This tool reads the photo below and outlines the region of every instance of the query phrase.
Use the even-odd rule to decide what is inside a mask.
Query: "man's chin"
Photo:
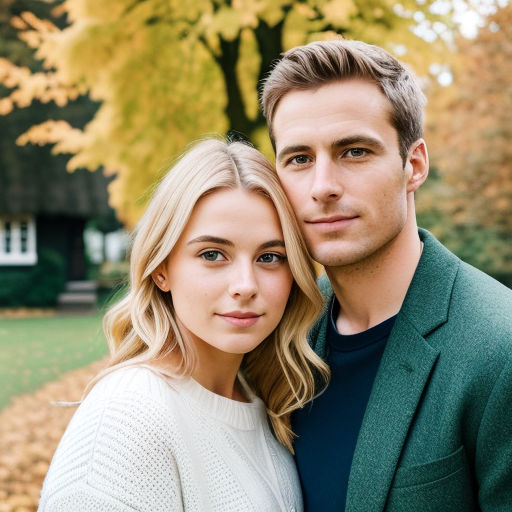
[[[310,248],[310,253],[315,262],[325,267],[331,268],[340,267],[348,267],[356,264],[364,260],[368,256],[361,247],[354,247],[350,244],[339,242],[327,242]]]
[[[332,252],[322,251],[311,252],[313,258],[315,262],[325,267],[337,267],[349,265],[355,262],[352,258],[348,257],[348,254],[335,251]]]

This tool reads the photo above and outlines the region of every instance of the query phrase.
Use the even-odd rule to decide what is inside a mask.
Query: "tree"
[[[15,144],[17,137],[36,123],[42,123],[49,118],[59,116],[80,129],[91,119],[97,107],[85,97],[81,97],[74,101],[67,102],[65,108],[60,108],[53,103],[44,104],[37,100],[32,102],[28,108],[15,110],[0,118],[0,210],[2,214],[16,214],[25,213],[48,215],[62,215],[93,219],[98,215],[98,220],[114,214],[106,202],[106,188],[108,181],[99,173],[94,175],[83,169],[72,175],[66,172],[66,158],[62,155],[52,155],[48,146],[29,145],[21,148]],[[39,16],[49,15],[49,6],[36,0],[0,0],[0,56],[8,59],[26,72],[30,71],[35,73],[41,70],[40,63],[34,59],[32,50],[18,38],[15,30],[10,23],[11,17],[28,8],[36,9]]]
[[[62,105],[86,92],[101,105],[93,120],[82,130],[60,121],[50,121],[34,127],[19,139],[20,143],[55,143],[54,151],[75,155],[68,162],[68,169],[103,167],[117,176],[110,188],[111,200],[121,219],[133,225],[146,201],[148,188],[176,154],[190,141],[205,133],[225,133],[229,128],[246,134],[263,150],[269,150],[268,140],[257,102],[257,85],[282,50],[315,39],[328,38],[338,34],[351,38],[359,38],[396,49],[407,48],[407,57],[414,61],[416,69],[423,69],[444,45],[440,37],[435,44],[428,44],[411,32],[412,19],[434,18],[429,9],[431,1],[406,0],[399,5],[383,0],[197,0],[192,2],[151,0],[70,0],[54,3],[56,16],[67,15],[69,25],[63,29],[28,12],[14,19],[22,37],[43,61],[46,71],[32,74],[4,60],[0,62],[0,79],[14,90],[0,101],[0,111],[27,105],[34,98]],[[441,33],[447,26],[440,23],[435,28]]]
[[[447,88],[438,87],[431,94],[430,122],[428,127],[432,157],[439,169],[444,189],[443,195],[431,196],[430,203],[450,219],[449,226],[444,228],[445,236],[453,240],[454,246],[464,252],[464,246],[472,248],[474,254],[468,258],[489,272],[512,272],[512,147],[509,143],[512,138],[512,85],[510,73],[512,66],[512,3],[499,10],[490,18],[475,40],[459,40],[457,59],[453,68],[453,84]]]

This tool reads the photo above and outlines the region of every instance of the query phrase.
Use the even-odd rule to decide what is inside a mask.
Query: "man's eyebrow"
[[[307,151],[311,148],[310,147],[306,145],[291,145],[284,147],[277,155],[276,160],[280,161],[285,157],[290,154],[298,152]]]
[[[199,243],[208,242],[223,245],[230,246],[234,246],[233,242],[230,241],[226,239],[209,235],[204,235],[197,237],[187,242],[187,246],[195,243]]]
[[[382,142],[376,138],[365,135],[356,134],[336,140],[330,145],[334,148],[340,148],[350,146],[356,144],[362,144],[370,146],[376,149],[376,150],[384,152],[386,148]],[[281,162],[287,155],[300,152],[304,152],[310,150],[310,146],[302,144],[297,145],[290,145],[283,148],[277,155],[276,160]]]
[[[331,146],[334,148],[341,148],[354,145],[361,144],[365,145],[370,146],[380,151],[384,152],[386,148],[382,142],[376,138],[365,135],[360,135],[356,134],[334,141]]]

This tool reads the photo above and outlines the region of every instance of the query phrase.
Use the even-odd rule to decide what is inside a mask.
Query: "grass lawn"
[[[37,318],[0,318],[0,409],[6,406],[12,396],[33,391],[46,382],[57,379],[65,372],[82,367],[103,357],[108,351],[101,329],[101,314],[86,316],[56,316]]]

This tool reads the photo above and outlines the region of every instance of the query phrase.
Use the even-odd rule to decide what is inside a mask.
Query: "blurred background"
[[[36,511],[39,489],[56,445],[74,409],[51,406],[52,401],[79,399],[85,383],[101,366],[107,351],[101,331],[101,313],[122,289],[127,273],[126,253],[130,232],[139,218],[156,182],[188,144],[204,134],[241,132],[272,159],[272,152],[257,99],[259,83],[281,52],[300,43],[343,36],[381,45],[409,64],[419,76],[428,99],[426,134],[431,160],[430,178],[417,194],[419,225],[429,229],[460,257],[512,287],[512,6],[503,0],[217,0],[0,0],[0,512]]]

